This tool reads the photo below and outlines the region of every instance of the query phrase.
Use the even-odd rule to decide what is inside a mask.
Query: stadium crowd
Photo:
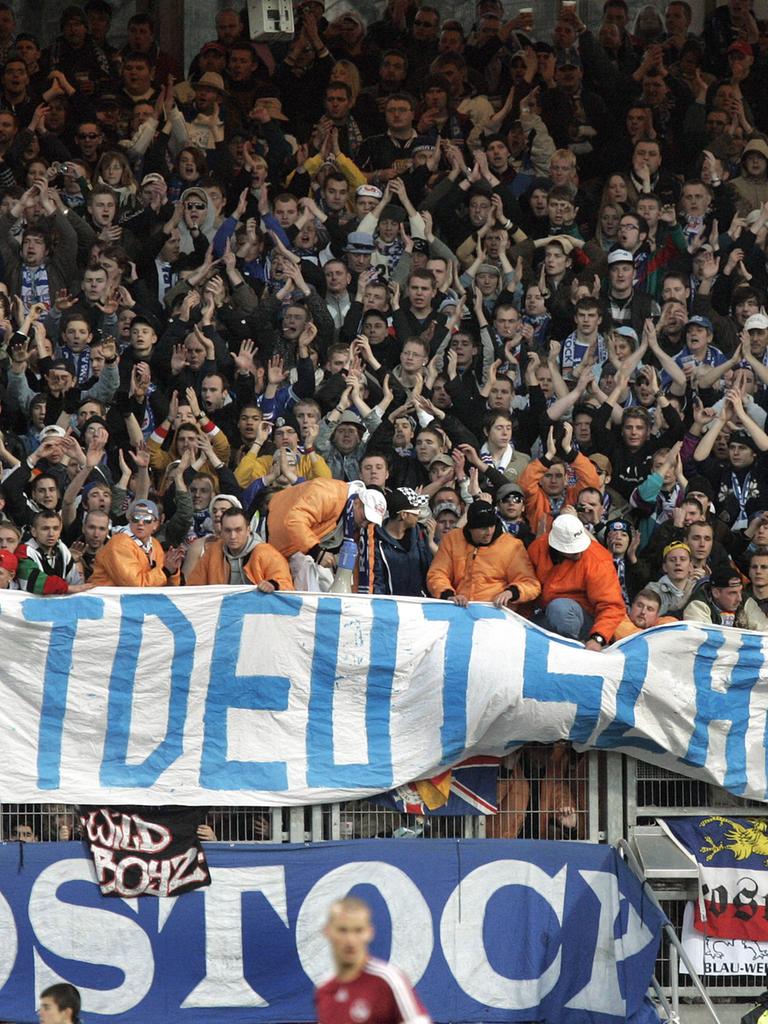
[[[394,0],[369,26],[353,9],[328,22],[322,0],[298,0],[293,41],[252,44],[238,10],[222,10],[186,75],[158,46],[151,16],[134,15],[122,50],[110,45],[110,4],[92,0],[65,10],[52,42],[17,32],[12,8],[0,3],[0,424],[0,585],[49,596],[100,586],[253,584],[263,591],[330,588],[338,565],[353,570],[357,592],[496,602],[597,649],[656,623],[680,618],[764,630],[768,621],[768,317],[766,313],[768,213],[768,27],[740,0],[716,8],[700,37],[690,33],[691,7],[683,0],[643,8],[631,26],[625,0],[606,0],[596,34],[564,2],[550,38],[540,38],[530,11],[507,19],[499,0],[477,0],[474,25],[442,20],[439,6]]]

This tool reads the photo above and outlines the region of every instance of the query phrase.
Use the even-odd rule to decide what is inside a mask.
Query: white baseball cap
[[[387,514],[387,503],[384,494],[379,490],[365,488],[357,492],[356,496],[361,502],[365,511],[366,519],[376,525],[381,526]]]
[[[764,313],[756,313],[747,318],[744,325],[745,330],[762,330],[768,328],[768,316]]]
[[[66,430],[62,427],[56,424],[51,424],[44,427],[39,434],[39,439],[41,442],[52,437],[58,437],[62,438],[66,437]]]
[[[549,546],[555,550],[565,554],[573,554],[585,551],[591,545],[591,537],[578,517],[570,513],[563,513],[554,520],[548,539]]]
[[[617,249],[609,252],[607,260],[608,264],[612,265],[616,263],[623,262],[634,263],[634,259],[632,255],[628,250],[621,249]]]

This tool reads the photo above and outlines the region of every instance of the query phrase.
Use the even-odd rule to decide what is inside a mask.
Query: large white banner
[[[599,653],[549,634],[513,614],[478,604],[465,609],[440,601],[289,594],[264,595],[251,588],[205,587],[159,590],[99,590],[67,598],[40,598],[4,591],[0,597],[0,801],[163,804],[298,804],[362,797],[430,775],[471,755],[504,753],[521,744],[569,739],[579,746],[621,750],[758,800],[766,800],[766,635],[686,624],[662,627]]]

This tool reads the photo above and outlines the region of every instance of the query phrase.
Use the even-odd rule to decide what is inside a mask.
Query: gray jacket
[[[320,421],[318,435],[315,442],[315,450],[322,456],[329,467],[334,479],[345,481],[360,480],[360,470],[359,463],[365,454],[371,434],[377,429],[381,422],[381,415],[375,407],[362,421],[365,428],[360,443],[351,453],[344,455],[334,446],[331,440],[333,432],[338,424],[331,422],[325,417]]]
[[[111,402],[119,386],[119,379],[118,362],[111,364],[105,364],[100,376],[96,382],[91,388],[81,391],[81,400],[91,399],[107,405]],[[10,369],[8,375],[8,397],[15,399],[24,413],[28,413],[30,403],[37,393],[31,389],[27,381],[26,373]]]

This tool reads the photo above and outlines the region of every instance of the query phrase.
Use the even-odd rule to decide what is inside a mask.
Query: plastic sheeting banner
[[[48,985],[64,980],[80,988],[88,1023],[241,1024],[315,1020],[312,988],[331,972],[330,952],[322,931],[332,901],[351,892],[371,903],[376,931],[372,953],[391,960],[407,973],[435,1022],[485,1022],[557,1020],[566,1024],[657,1020],[643,999],[653,971],[663,917],[644,897],[639,884],[611,847],[584,844],[526,841],[371,840],[319,844],[230,847],[206,844],[213,885],[179,897],[161,900],[101,898],[90,860],[75,843],[25,845],[21,864],[19,844],[0,845],[0,1020],[33,1021],[37,995]]]
[[[465,609],[440,601],[288,594],[265,595],[251,588],[206,587],[159,590],[103,590],[66,598],[38,598],[5,591],[0,598],[0,800],[96,804],[302,804],[365,796],[429,776],[472,755],[503,754],[524,743],[569,739],[578,746],[621,750],[728,788],[735,794],[766,800],[766,635],[687,624],[663,627],[599,653],[551,635],[519,617],[481,604]]]

